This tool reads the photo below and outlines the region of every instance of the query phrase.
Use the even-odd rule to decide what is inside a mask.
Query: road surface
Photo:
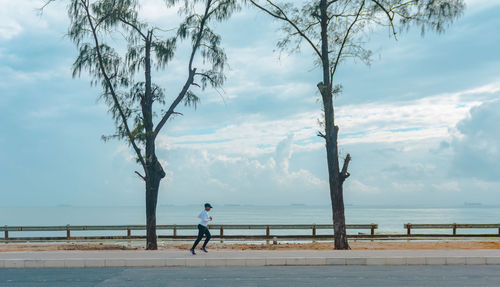
[[[0,286],[21,286],[25,287],[34,286],[39,287],[52,286],[118,286],[122,287],[131,286],[135,287],[144,286],[180,286],[184,287],[197,286],[216,286],[220,287],[241,286],[271,286],[275,287],[286,286],[368,286],[373,287],[382,286],[386,287],[397,286],[437,286],[441,287],[474,286],[500,286],[500,266],[490,266],[482,265],[480,266],[295,266],[273,267],[248,267],[154,268],[83,268],[49,269],[0,269]]]

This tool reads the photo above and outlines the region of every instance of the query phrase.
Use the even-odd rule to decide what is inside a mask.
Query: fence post
[[[220,238],[223,238],[224,234],[224,230],[222,224],[220,227]]]
[[[453,223],[453,236],[456,236],[457,224],[455,223]]]
[[[177,237],[177,227],[178,226],[174,225],[173,232],[173,237]]]
[[[69,225],[67,225],[66,228],[66,234],[67,232],[66,236],[67,240],[70,240],[71,236],[70,229],[69,230]]]
[[[127,237],[130,238],[131,238],[131,229],[129,228],[127,228]]]
[[[266,226],[266,237],[270,237],[270,227],[268,226]]]
[[[411,236],[411,223],[407,223],[407,236]]]
[[[315,237],[316,237],[316,225],[313,225],[312,228],[312,236]]]
[[[374,236],[375,228],[375,224],[372,223],[371,226],[371,236]]]
[[[5,240],[8,240],[9,238],[9,234],[8,230],[5,230]]]

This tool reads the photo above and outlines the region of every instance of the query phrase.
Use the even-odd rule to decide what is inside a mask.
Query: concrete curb
[[[0,268],[92,268],[115,267],[224,267],[291,266],[336,266],[353,265],[376,266],[396,266],[419,265],[500,265],[500,256],[467,257],[461,256],[424,256],[420,257],[308,257],[271,257],[249,258],[168,258],[164,259],[156,258],[78,258],[70,259],[66,258],[62,259],[0,259]]]

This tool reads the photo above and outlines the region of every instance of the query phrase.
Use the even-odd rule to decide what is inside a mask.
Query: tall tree
[[[341,168],[339,159],[338,144],[339,127],[335,122],[334,96],[342,91],[342,87],[335,77],[339,67],[348,57],[358,59],[366,63],[370,62],[372,53],[365,45],[371,32],[379,26],[388,27],[393,38],[397,39],[397,34],[414,25],[420,26],[422,34],[428,29],[438,32],[444,32],[445,28],[461,15],[465,7],[463,0],[309,0],[289,2],[274,0],[248,0],[254,6],[282,23],[282,31],[285,36],[276,44],[280,49],[290,48],[298,51],[304,43],[312,49],[315,63],[320,67],[322,74],[322,80],[316,85],[322,98],[324,117],[322,121],[324,130],[317,134],[325,140],[326,146],[330,193],[334,227],[335,249],[349,249],[346,232],[343,195],[343,183],[349,176],[348,168],[351,156],[347,154]]]
[[[91,84],[101,86],[103,92],[100,96],[108,106],[116,125],[116,131],[114,135],[104,137],[105,141],[112,138],[123,140],[130,145],[143,172],[135,172],[145,182],[147,240],[145,249],[152,250],[157,249],[156,221],[156,209],[160,183],[166,174],[156,154],[155,142],[162,129],[173,116],[181,114],[176,110],[182,102],[187,106],[195,106],[199,101],[192,88],[220,87],[224,81],[224,68],[226,64],[226,56],[221,46],[221,37],[210,28],[211,24],[227,19],[238,7],[236,0],[166,0],[165,3],[171,8],[178,4],[181,8],[182,22],[173,35],[168,35],[169,30],[157,28],[138,18],[139,4],[137,0],[71,0],[67,10],[71,21],[68,34],[80,52],[73,65],[73,76],[78,76],[84,71],[88,72],[92,78]],[[191,40],[185,77],[181,90],[168,103],[164,88],[154,83],[153,70],[164,70],[175,54],[178,42],[185,39]],[[116,40],[122,38],[122,43]],[[111,43],[117,45],[112,48]]]

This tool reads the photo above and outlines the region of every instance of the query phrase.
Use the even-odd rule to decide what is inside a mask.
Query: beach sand
[[[459,249],[500,249],[500,241],[422,241],[400,242],[385,242],[377,241],[373,242],[365,241],[361,242],[350,242],[351,249],[356,250],[428,250]],[[21,244],[14,243],[10,244],[0,244],[0,252],[39,251],[82,250],[80,251],[97,250],[143,250],[143,247],[132,247],[124,245],[108,244],[86,244],[82,243],[54,244]],[[315,243],[281,243],[276,245],[270,244],[232,244],[210,243],[209,248],[213,250],[333,250],[333,242],[317,242]],[[192,246],[189,244],[174,244],[159,246],[159,250],[187,250]]]

